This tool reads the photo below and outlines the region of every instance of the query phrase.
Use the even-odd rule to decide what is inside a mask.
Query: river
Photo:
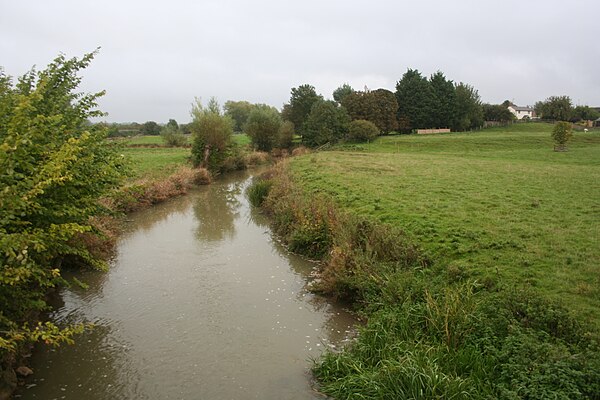
[[[354,323],[352,316],[340,307],[306,290],[313,264],[286,251],[272,235],[266,218],[250,206],[244,193],[251,180],[250,173],[230,174],[208,186],[196,189],[187,195],[128,216],[126,228],[118,243],[116,254],[107,273],[93,272],[77,273],[77,278],[89,284],[86,290],[74,286],[61,292],[60,302],[50,319],[61,324],[69,322],[92,322],[96,328],[78,337],[75,345],[35,351],[32,361],[33,374],[14,397],[24,399],[306,399],[324,398],[311,388],[310,363],[326,348],[339,346],[348,339]]]

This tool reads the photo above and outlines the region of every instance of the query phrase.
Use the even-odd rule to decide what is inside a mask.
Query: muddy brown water
[[[90,285],[86,291],[75,287],[61,291],[61,303],[50,318],[57,322],[90,322],[95,324],[95,329],[78,337],[75,345],[36,351],[32,360],[33,374],[14,398],[25,399],[323,399],[312,387],[309,369],[313,360],[326,348],[338,347],[349,339],[355,320],[342,307],[308,292],[306,287],[313,264],[286,251],[273,237],[265,217],[249,205],[244,192],[252,179],[246,172],[231,175],[209,186],[198,189],[188,195],[129,216],[126,231],[119,240],[117,254],[108,273],[87,272],[76,276]]]

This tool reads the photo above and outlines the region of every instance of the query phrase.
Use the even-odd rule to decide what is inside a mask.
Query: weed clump
[[[247,195],[250,202],[254,207],[259,207],[263,204],[264,200],[268,195],[273,183],[267,179],[256,179],[253,183],[247,190]]]

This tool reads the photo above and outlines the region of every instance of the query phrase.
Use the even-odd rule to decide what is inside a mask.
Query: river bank
[[[293,160],[294,168],[283,164],[265,176],[262,183],[263,208],[271,216],[274,229],[292,251],[322,259],[320,291],[353,301],[358,311],[370,321],[353,344],[340,352],[327,353],[315,366],[314,373],[323,392],[335,398],[348,399],[358,392],[366,398],[542,398],[558,395],[568,398],[597,398],[600,360],[595,323],[583,317],[587,311],[569,308],[569,304],[548,296],[529,281],[518,282],[501,273],[486,277],[437,253],[428,244],[431,237],[416,235],[396,224],[385,223],[372,215],[390,216],[393,200],[384,195],[379,185],[389,188],[381,179],[389,169],[398,174],[392,163],[409,157],[394,157],[377,154],[376,159],[386,161],[378,169],[367,168],[369,159],[366,153],[350,154],[346,151],[318,153]],[[369,199],[375,194],[379,199],[366,204],[359,199]],[[437,205],[439,201],[428,192],[430,202]],[[355,172],[365,179],[353,181]],[[407,218],[404,223],[408,226],[416,221]],[[345,160],[338,166],[337,157]],[[480,140],[492,140],[482,136]]]

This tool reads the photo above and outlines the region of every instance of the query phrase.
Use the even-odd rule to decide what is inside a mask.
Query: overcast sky
[[[91,92],[105,89],[107,93],[100,103],[101,109],[109,113],[108,121],[166,122],[170,117],[187,123],[191,103],[196,96],[206,100],[214,95],[222,103],[228,100],[244,100],[281,107],[289,98],[291,88],[306,83],[313,84],[326,98],[345,81],[357,89],[382,87],[392,90],[407,68],[417,69],[428,76],[440,69],[452,81],[469,83],[476,88],[484,102],[499,103],[508,98],[518,105],[531,105],[552,95],[569,95],[575,104],[600,106],[600,0],[490,0],[429,0],[411,1],[375,0],[363,1],[297,0],[292,2],[277,0],[162,1],[0,0],[0,64],[8,75],[21,75],[35,65],[41,69],[61,52],[70,57],[79,56],[100,46],[100,53],[83,75],[82,91]]]

